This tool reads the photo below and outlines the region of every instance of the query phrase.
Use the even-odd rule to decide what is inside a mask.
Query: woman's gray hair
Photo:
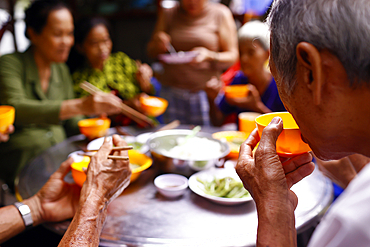
[[[270,35],[268,27],[266,24],[261,22],[257,20],[253,21],[251,21],[244,24],[238,31],[238,38],[239,42],[245,39],[258,40],[261,45],[263,49],[268,50],[270,49]]]
[[[297,61],[296,52],[296,46],[301,42],[307,42],[313,45],[319,50],[326,49],[338,57],[345,69],[352,86],[358,85],[363,81],[370,85],[370,0],[275,0],[268,18],[267,22],[270,27],[271,35],[271,58],[281,79],[284,84],[287,93],[291,92],[294,88],[296,80],[296,65]]]

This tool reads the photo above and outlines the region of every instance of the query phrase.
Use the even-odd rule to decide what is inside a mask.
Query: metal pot
[[[210,168],[210,167],[223,165],[224,161],[224,157],[231,151],[227,143],[213,138],[211,134],[202,132],[200,132],[195,136],[200,137],[204,137],[210,140],[217,142],[221,145],[221,153],[215,153],[214,157],[210,157],[203,159],[201,157],[196,159],[183,159],[169,155],[165,152],[178,145],[177,139],[182,137],[183,138],[192,133],[192,130],[180,129],[175,129],[173,130],[168,130],[157,132],[151,135],[147,142],[150,151],[153,158],[154,164],[161,172],[168,173],[175,173],[184,175],[189,176],[193,174],[194,172]]]

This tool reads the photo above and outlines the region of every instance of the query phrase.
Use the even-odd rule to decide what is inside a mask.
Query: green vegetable
[[[216,177],[211,181],[210,182],[203,180],[198,177],[197,176],[197,181],[203,184],[204,185],[204,189],[203,190],[206,194],[219,197],[228,198],[242,198],[250,196],[248,191],[243,186],[242,182],[238,181],[231,177],[220,178],[216,178]]]

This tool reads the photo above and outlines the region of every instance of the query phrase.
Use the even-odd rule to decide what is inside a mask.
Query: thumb
[[[283,122],[281,118],[279,117],[274,117],[267,127],[265,127],[262,133],[262,136],[260,142],[260,147],[263,147],[264,150],[270,152],[270,151],[276,154],[276,142],[283,129]]]

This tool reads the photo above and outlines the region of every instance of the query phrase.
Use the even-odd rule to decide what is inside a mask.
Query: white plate
[[[143,145],[141,147],[138,151],[142,153],[146,153],[149,149],[145,142],[141,142],[136,139],[136,137],[132,136],[119,136],[122,137],[128,144],[129,145],[131,143],[137,142]],[[103,143],[105,137],[101,137],[101,138],[96,139],[87,144],[87,149],[91,150],[95,149],[99,149]]]
[[[197,180],[198,176],[201,180],[212,181],[216,177],[218,178],[231,177],[239,181],[240,180],[237,174],[234,169],[228,168],[212,168],[207,170],[201,171],[192,175],[189,179],[189,188],[195,193],[209,200],[218,204],[225,205],[235,205],[245,203],[254,199],[250,196],[243,198],[225,198],[213,196],[207,194],[203,191],[204,185]]]
[[[168,64],[183,64],[191,62],[198,54],[198,52],[190,51],[188,52],[178,52],[174,54],[160,54],[159,57],[160,60]]]

